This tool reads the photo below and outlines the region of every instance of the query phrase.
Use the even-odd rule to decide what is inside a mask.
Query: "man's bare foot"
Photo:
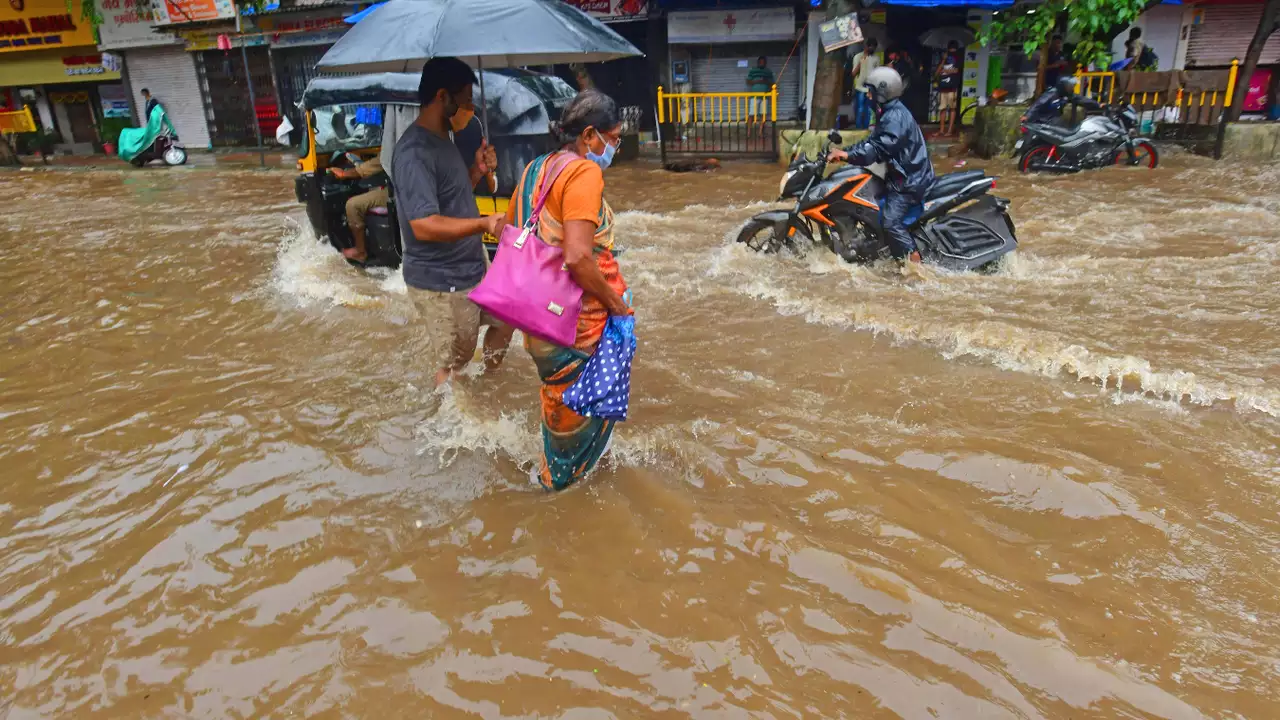
[[[453,375],[453,371],[448,368],[442,368],[435,374],[435,387],[438,389],[450,381]]]
[[[367,252],[365,252],[353,247],[342,250],[342,254],[345,259],[359,262],[363,262],[367,260]]]
[[[908,257],[901,261],[901,273],[905,278],[923,280],[928,278],[923,266],[921,257],[919,251],[913,251]]]

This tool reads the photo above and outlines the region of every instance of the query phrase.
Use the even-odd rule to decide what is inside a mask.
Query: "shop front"
[[[674,74],[667,78],[669,88],[679,91],[705,93],[748,92],[747,76],[762,55],[775,77],[778,90],[778,120],[793,120],[800,117],[805,59],[802,43],[796,43],[802,28],[797,27],[796,15],[792,7],[672,11],[667,14],[667,40],[670,46],[670,61]]]
[[[155,15],[149,0],[96,0],[101,19],[99,27],[99,49],[122,55],[133,123],[140,125],[145,123],[145,106],[138,93],[147,88],[164,107],[178,135],[189,148],[208,147],[209,138],[198,78],[193,60],[175,34],[154,31]]]
[[[281,121],[266,36],[258,34],[232,35],[233,27],[228,27],[222,33],[217,30],[187,34],[186,48],[193,55],[204,92],[203,99],[212,147],[250,147],[256,145],[259,130],[264,142],[271,142]],[[223,37],[224,47],[219,48],[219,36]],[[244,67],[247,59],[248,73]]]
[[[316,75],[316,65],[324,54],[346,31],[349,26],[344,21],[345,7],[336,7],[314,11],[263,15],[256,20],[258,31],[265,36],[268,45],[275,86],[282,114],[289,118],[294,127],[304,127],[297,106],[307,85]]]
[[[651,53],[647,56],[625,58],[584,68],[593,86],[611,96],[622,108],[634,108],[639,130],[652,130],[654,123],[654,100],[664,61],[660,53]],[[649,0],[565,0],[570,4],[580,9],[605,24],[639,49],[661,47],[666,46],[665,27],[657,16],[650,18]]]
[[[99,86],[118,86],[121,79],[119,59],[98,52],[91,23],[77,12],[73,14],[63,0],[20,0],[0,4],[0,87],[32,108],[44,131],[52,135],[56,150],[89,153],[100,150],[102,139],[100,127],[103,115]],[[107,94],[114,96],[114,87]]]

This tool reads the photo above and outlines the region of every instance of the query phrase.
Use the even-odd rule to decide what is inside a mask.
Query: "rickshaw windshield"
[[[330,105],[313,109],[316,150],[317,154],[324,155],[342,151],[353,151],[378,147],[382,144],[383,126],[383,114],[381,105]]]

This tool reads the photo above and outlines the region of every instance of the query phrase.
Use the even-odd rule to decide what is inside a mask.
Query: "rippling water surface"
[[[1023,246],[998,273],[903,280],[885,268],[848,268],[828,254],[761,258],[733,245],[730,233],[776,191],[777,167],[732,165],[716,176],[670,175],[643,165],[608,172],[641,338],[631,415],[608,464],[584,486],[554,497],[528,486],[524,471],[537,455],[536,374],[522,351],[498,372],[437,395],[424,330],[397,275],[355,272],[308,234],[287,173],[234,167],[1,173],[0,313],[0,717],[354,717],[1227,717],[1275,717],[1280,700],[1280,535],[1275,502],[1280,468],[1280,166],[1243,167],[1175,156],[1156,172],[1113,170],[1069,177],[1002,177]]]

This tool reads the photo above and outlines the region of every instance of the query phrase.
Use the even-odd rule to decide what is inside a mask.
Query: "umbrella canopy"
[[[324,54],[317,66],[324,71],[367,72],[418,72],[431,57],[456,57],[474,66],[488,69],[576,62],[599,62],[644,54],[625,39],[585,13],[558,0],[390,0],[378,6],[356,24]]]
[[[490,119],[490,132],[496,136],[544,135],[550,132],[550,122],[559,118],[560,111],[577,93],[572,87],[560,78],[519,70],[504,70],[495,72],[483,71],[485,83],[488,89],[485,108]],[[419,105],[418,88],[420,77],[419,73],[377,73],[365,75],[320,77],[312,79],[303,93],[301,104],[306,110],[333,105],[370,104]]]
[[[955,41],[962,49],[974,41],[975,33],[969,28],[959,26],[935,28],[924,33],[919,38],[920,43],[928,48],[945,49],[951,41]]]

